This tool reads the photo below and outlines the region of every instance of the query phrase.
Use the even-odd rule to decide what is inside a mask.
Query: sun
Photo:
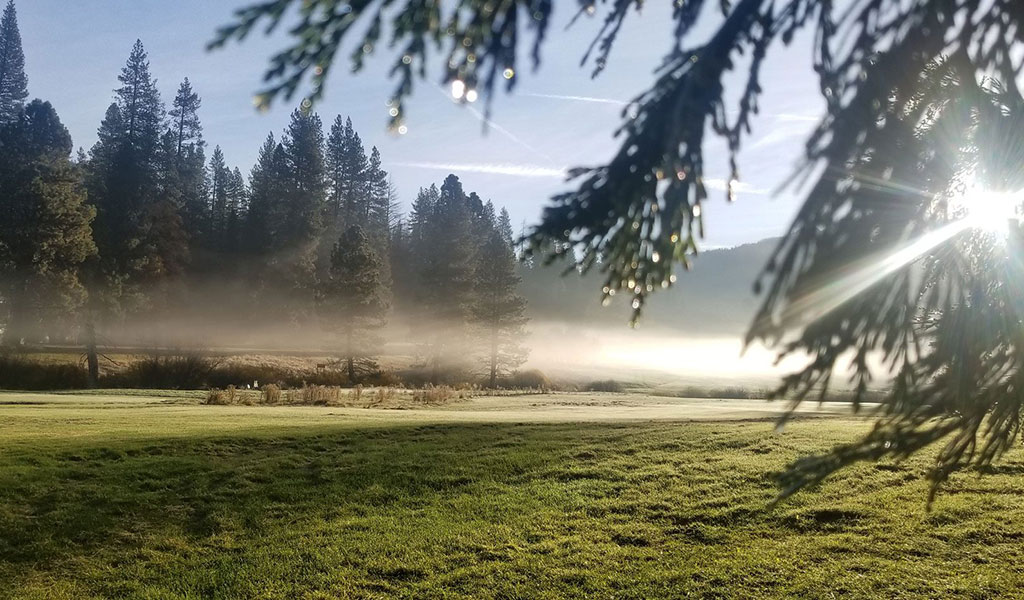
[[[967,225],[976,229],[1004,237],[1009,235],[1012,226],[1020,222],[1022,215],[1021,205],[1024,200],[1024,192],[998,192],[979,188],[970,190],[958,204]]]

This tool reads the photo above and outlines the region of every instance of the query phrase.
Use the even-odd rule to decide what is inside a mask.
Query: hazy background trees
[[[100,346],[122,343],[155,345],[182,344],[178,325],[192,332],[227,321],[249,330],[289,324],[305,334],[319,326],[325,335],[304,342],[337,353],[353,383],[374,369],[383,341],[382,330],[395,304],[406,312],[394,325],[416,331],[416,350],[436,383],[455,370],[497,385],[496,373],[507,373],[523,362],[521,349],[512,350],[524,324],[508,217],[502,223],[476,193],[466,193],[455,174],[429,189],[411,219],[403,219],[379,150],[365,148],[350,118],[335,117],[326,135],[319,114],[304,108],[294,110],[285,132],[268,134],[247,179],[216,144],[208,157],[201,119],[202,97],[187,78],[180,82],[167,111],[141,40],[134,44],[118,77],[113,100],[100,121],[96,145],[71,162],[72,139],[49,104],[37,100],[26,106],[27,82],[14,5],[9,1],[0,24],[0,313],[4,344],[12,347],[47,340],[80,341],[87,349],[91,378],[96,381]]]

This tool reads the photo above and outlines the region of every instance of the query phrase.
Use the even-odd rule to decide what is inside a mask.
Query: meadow
[[[864,419],[811,412],[778,431],[765,405],[751,401],[704,402],[614,394],[573,394],[477,399],[423,410],[199,405],[203,393],[150,391],[95,394],[0,394],[0,598],[524,598],[1019,597],[1024,579],[1024,452],[1016,451],[987,474],[956,474],[929,512],[926,505],[928,455],[903,463],[863,464],[847,470],[817,488],[772,506],[777,491],[771,476],[795,457],[856,437],[870,426]]]

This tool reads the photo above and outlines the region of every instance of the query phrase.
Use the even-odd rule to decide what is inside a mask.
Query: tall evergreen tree
[[[176,141],[173,132],[169,130],[162,135],[157,181],[157,192],[155,197],[147,202],[143,219],[143,233],[142,238],[147,246],[144,250],[144,257],[149,263],[145,269],[151,279],[160,284],[166,283],[158,280],[182,275],[189,260],[189,238],[180,211],[183,196],[181,175],[175,166]],[[171,300],[165,295],[164,300]]]
[[[155,83],[150,76],[148,58],[141,43],[137,40],[118,79],[121,85],[115,92],[115,105],[109,108],[100,129],[98,142],[93,148],[89,171],[90,199],[97,208],[97,240],[101,258],[109,275],[131,282],[137,282],[164,274],[157,266],[169,263],[172,257],[159,257],[156,261],[145,255],[145,248],[169,248],[163,240],[143,239],[148,235],[179,235],[164,227],[154,228],[147,225],[148,215],[153,215],[153,207],[161,198],[160,175],[161,135],[164,111]],[[161,207],[158,212],[167,211],[170,207]]]
[[[526,351],[522,344],[523,328],[527,321],[525,314],[526,300],[516,292],[521,279],[516,272],[516,264],[509,227],[508,236],[500,224],[488,231],[487,240],[481,248],[475,276],[475,300],[472,312],[474,322],[484,330],[487,343],[487,374],[489,387],[496,387],[498,377],[520,366],[526,360]],[[503,209],[502,220],[508,222],[508,214]],[[489,213],[493,214],[493,206],[488,202]]]
[[[474,289],[473,285],[476,263],[474,236],[474,218],[461,183],[455,175],[449,175],[439,189],[433,187],[418,197],[413,209],[413,234],[410,242],[412,253],[417,262],[414,268],[418,279],[415,290],[416,305],[420,315],[416,329],[426,348],[426,355],[434,383],[439,383],[442,369],[461,361],[457,351],[463,342],[464,326],[469,319]]]
[[[203,139],[201,123],[198,116],[198,110],[201,106],[201,100],[192,87],[188,78],[185,78],[179,87],[170,112],[170,130],[174,138],[173,164],[177,172],[181,195],[180,203],[182,216],[186,229],[194,239],[202,239],[208,234],[209,212],[205,174],[205,143]]]
[[[390,228],[394,207],[393,190],[390,183],[387,171],[383,169],[381,156],[378,150],[374,145],[368,160],[365,173],[365,192],[367,196],[367,224],[374,234],[385,239]]]
[[[283,283],[287,297],[284,302],[290,318],[297,319],[308,313],[312,307],[309,301],[315,289],[317,277],[316,268],[317,251],[322,228],[326,189],[323,133],[321,119],[314,113],[295,110],[281,144],[276,148],[274,161],[278,170],[280,193],[272,199],[275,224],[273,265],[277,279]]]
[[[274,201],[280,190],[279,180],[277,176],[278,168],[275,159],[278,146],[273,133],[269,133],[260,149],[256,163],[250,173],[249,180],[250,184],[249,205],[245,220],[246,239],[244,248],[249,254],[256,255],[266,254],[273,247],[274,219]]]
[[[245,180],[239,168],[235,167],[228,178],[227,191],[227,219],[225,229],[225,237],[224,248],[231,253],[237,253],[241,247],[241,241],[244,235],[242,226],[247,208],[248,196]]]
[[[209,231],[208,245],[217,250],[222,248],[228,220],[228,201],[231,173],[226,163],[224,155],[219,145],[214,148],[208,168],[208,187],[210,196],[209,203]]]
[[[13,0],[9,0],[0,19],[0,124],[16,120],[25,100],[28,96],[27,85],[27,78],[24,68],[25,59],[17,19],[16,11]]]
[[[48,309],[52,315],[72,308],[82,300],[82,290],[77,273],[79,265],[95,252],[90,226],[95,211],[86,205],[78,167],[69,160],[72,147],[70,135],[49,103],[35,100],[17,114],[15,119],[0,126],[0,144],[5,156],[0,174],[0,188],[4,193],[0,208],[0,293],[9,300],[9,318],[3,341],[5,345],[17,344],[31,332],[30,323]]]
[[[136,40],[126,64],[118,78],[121,85],[116,91],[117,101],[123,117],[127,144],[138,157],[139,162],[151,160],[156,151],[158,139],[163,128],[164,108],[156,86],[156,81],[150,76],[148,56],[140,40]]]
[[[343,356],[349,381],[353,383],[359,381],[360,371],[376,367],[370,353],[380,342],[373,333],[383,326],[388,304],[383,275],[383,263],[372,245],[371,241],[359,225],[353,225],[344,232],[332,249],[329,274],[321,287],[319,310],[322,322],[328,330],[338,333],[343,341]]]

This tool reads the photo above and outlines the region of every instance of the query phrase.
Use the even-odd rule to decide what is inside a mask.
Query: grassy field
[[[756,406],[674,402],[675,412],[664,408],[666,400],[611,396],[569,396],[481,399],[436,410],[384,411],[306,407],[198,407],[195,394],[128,393],[116,395],[0,394],[0,598],[406,598],[955,597],[1021,597],[1024,578],[1024,452],[1015,452],[988,476],[956,475],[930,513],[925,510],[927,456],[902,464],[862,465],[773,508],[772,473],[797,456],[858,436],[868,423],[836,416],[799,419],[780,433]],[[649,412],[644,402],[663,407]]]

